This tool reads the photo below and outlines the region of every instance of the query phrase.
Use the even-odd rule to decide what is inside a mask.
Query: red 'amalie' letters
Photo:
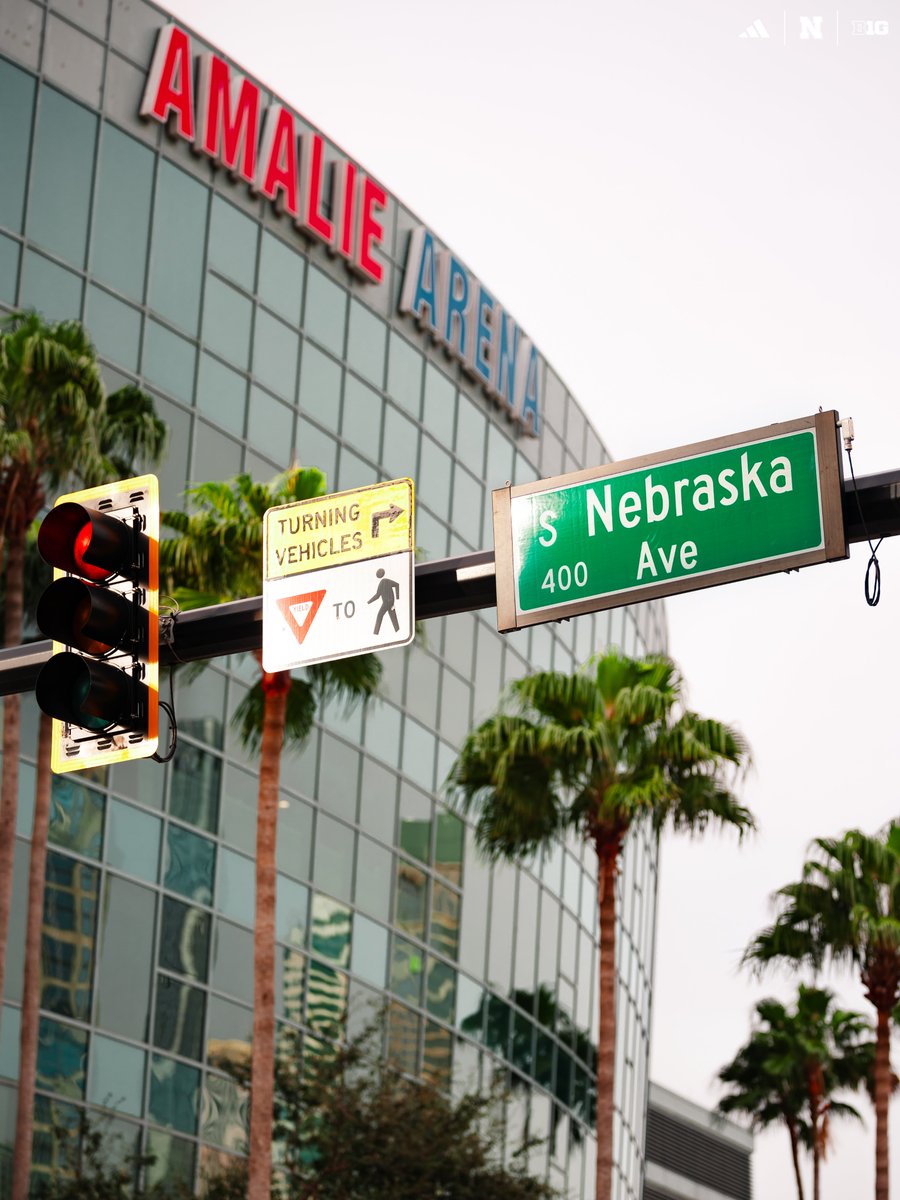
[[[205,154],[248,184],[252,191],[267,198],[305,234],[320,241],[345,258],[351,268],[368,281],[381,283],[384,267],[375,252],[385,236],[382,216],[388,200],[385,190],[348,160],[333,160],[331,215],[327,215],[323,199],[327,166],[324,140],[311,130],[298,135],[295,115],[276,101],[263,111],[260,88],[251,80],[232,71],[225,61],[210,51],[200,55],[195,84],[191,43],[188,34],[173,23],[160,29],[140,109],[141,115],[161,121],[172,135],[189,141],[196,152]]]

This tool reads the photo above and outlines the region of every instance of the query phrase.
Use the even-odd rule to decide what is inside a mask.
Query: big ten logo
[[[889,32],[889,22],[886,20],[872,20],[870,19],[862,20],[855,19],[851,21],[851,32],[853,36],[886,36]]]

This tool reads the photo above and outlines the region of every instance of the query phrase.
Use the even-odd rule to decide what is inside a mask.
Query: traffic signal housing
[[[43,665],[35,685],[36,703],[53,720],[52,771],[62,773],[153,755],[158,745],[158,574],[159,494],[156,476],[146,475],[61,496],[38,529],[38,550],[54,570],[54,580],[39,598],[35,618],[41,631],[54,640],[54,655]]]

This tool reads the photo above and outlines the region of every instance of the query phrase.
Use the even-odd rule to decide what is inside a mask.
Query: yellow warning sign
[[[296,502],[266,510],[264,525],[265,580],[275,580],[302,573],[413,549],[413,481],[407,477],[348,491]]]

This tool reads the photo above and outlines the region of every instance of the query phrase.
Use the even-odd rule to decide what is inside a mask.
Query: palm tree
[[[615,979],[616,874],[625,838],[635,823],[647,818],[657,831],[667,822],[677,829],[701,830],[711,821],[734,826],[740,834],[754,826],[752,816],[738,801],[725,777],[729,768],[739,769],[747,760],[747,748],[734,729],[685,710],[681,704],[681,679],[673,662],[659,655],[636,661],[612,650],[573,674],[542,671],[512,684],[497,711],[467,737],[447,782],[464,811],[474,814],[476,842],[490,859],[524,860],[570,831],[592,844],[597,854],[600,943],[599,992],[599,1045],[597,1059],[597,1199],[609,1200],[612,1182],[612,1123],[616,1032]]]
[[[756,1004],[757,1026],[732,1062],[719,1072],[719,1080],[731,1086],[727,1095],[719,1102],[718,1111],[724,1115],[743,1115],[757,1131],[779,1121],[788,1129],[798,1200],[804,1197],[799,1161],[800,1144],[811,1150],[813,1161],[813,1199],[820,1200],[820,1163],[828,1146],[831,1119],[841,1116],[862,1119],[855,1108],[834,1098],[837,1091],[856,1090],[867,1082],[873,1066],[875,1049],[871,1027],[859,1013],[833,1008],[834,996],[829,990],[800,986],[793,1012],[778,1000],[766,999]]]
[[[47,498],[68,477],[91,485],[132,473],[134,460],[159,461],[167,432],[147,394],[130,385],[109,396],[105,391],[95,350],[83,326],[77,320],[48,324],[37,313],[15,313],[3,322],[0,338],[0,397],[5,425],[0,444],[0,537],[6,548],[5,642],[12,646],[23,640],[25,587],[36,573],[30,569],[27,548],[30,528]],[[51,784],[49,719],[42,718],[39,726],[37,783],[31,844],[20,1040],[20,1068],[12,1188],[12,1200],[26,1200],[29,1181],[40,998],[40,948]],[[9,913],[20,744],[19,697],[4,699],[3,777],[0,792],[0,994],[2,990]]]
[[[743,959],[760,967],[778,961],[809,965],[816,971],[828,961],[855,967],[877,1015],[874,1073],[874,1099],[876,1118],[875,1200],[889,1200],[888,1108],[892,1087],[890,1056],[890,1022],[900,989],[900,823],[894,822],[880,836],[868,836],[857,830],[850,830],[840,839],[817,838],[812,844],[813,855],[803,864],[801,879],[780,889],[775,895],[777,910],[775,921],[749,944]]]
[[[381,662],[371,654],[310,666],[304,679],[293,678],[289,671],[261,672],[260,681],[250,690],[233,717],[245,745],[260,753],[256,858],[256,917],[254,943],[254,986],[248,1186],[248,1200],[267,1200],[270,1194],[275,1040],[275,854],[281,750],[286,739],[300,745],[311,732],[317,708],[328,698],[365,702],[376,690],[381,674]],[[266,484],[256,483],[245,473],[230,481],[201,483],[186,492],[195,512],[164,512],[162,522],[176,535],[160,543],[161,568],[169,573],[171,594],[183,609],[259,594],[262,577],[263,516],[268,508],[325,494],[325,477],[318,469],[294,467]]]

